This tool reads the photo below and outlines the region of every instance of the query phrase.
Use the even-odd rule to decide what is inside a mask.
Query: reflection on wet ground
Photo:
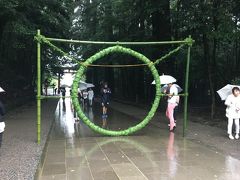
[[[121,137],[111,137],[105,136],[95,133],[80,121],[76,123],[73,116],[73,110],[69,99],[66,99],[64,104],[61,100],[56,113],[56,122],[52,130],[44,162],[39,179],[43,180],[48,179],[67,180],[86,180],[90,179],[99,180],[113,180],[117,179],[126,180],[138,180],[147,179],[151,180],[168,179],[177,179],[182,180],[191,179],[221,179],[225,180],[229,179],[234,180],[240,179],[240,161],[230,156],[225,156],[202,145],[182,138],[179,134],[169,133],[165,128],[161,128],[149,125],[139,132],[131,136]],[[138,123],[138,120],[113,110],[109,108],[109,114],[106,128],[113,130],[118,130],[127,128]],[[102,126],[101,113],[101,107],[96,104],[92,107],[85,107],[85,113],[97,125]]]
[[[130,126],[134,126],[140,122],[140,120],[128,117],[122,113],[120,112],[115,111],[109,107],[107,120],[104,125],[104,122],[102,118],[102,108],[99,103],[95,103],[92,107],[88,106],[89,105],[82,106],[82,108],[88,118],[98,126],[109,130],[121,130],[129,128]],[[65,119],[65,123],[61,124],[64,126],[68,126],[65,128],[69,128],[69,124],[72,128],[74,123],[75,130],[79,132],[78,136],[79,135],[84,136],[96,136],[100,135],[98,134],[93,133],[91,129],[87,128],[82,128],[86,126],[82,121],[74,121],[74,109],[69,99],[64,100],[66,101],[61,101],[59,104],[59,115],[58,119]],[[70,132],[67,131],[68,136],[72,133],[76,135],[77,135],[76,132],[68,131]],[[81,131],[78,130],[81,128]]]

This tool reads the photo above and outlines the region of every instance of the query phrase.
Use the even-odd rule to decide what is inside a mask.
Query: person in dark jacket
[[[62,93],[62,97],[64,103],[65,100],[66,90],[65,86],[64,89],[63,87],[61,91]]]
[[[2,143],[3,134],[5,127],[5,122],[3,121],[3,117],[5,113],[5,108],[2,102],[0,100],[0,148]]]
[[[102,109],[102,113],[103,127],[107,126],[106,125],[107,113],[108,105],[109,107],[110,97],[111,91],[109,87],[108,89],[108,85],[109,84],[105,83],[102,88],[101,91],[101,101]]]

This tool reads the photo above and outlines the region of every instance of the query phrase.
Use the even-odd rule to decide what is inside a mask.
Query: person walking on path
[[[235,121],[235,138],[238,139],[239,139],[239,127],[240,109],[240,89],[237,87],[233,87],[232,92],[233,93],[229,95],[225,101],[225,105],[227,106],[226,111],[226,116],[228,119],[227,133],[228,133],[230,139],[234,139],[233,134],[232,136],[232,131],[233,121]]]
[[[65,86],[64,89],[63,87],[61,91],[62,93],[62,98],[64,102],[65,100],[66,90]]]
[[[94,94],[93,90],[90,88],[89,87],[88,94],[89,105],[92,106],[93,102]]]
[[[109,104],[110,100],[110,96],[111,92],[110,88],[109,88],[107,83],[105,83],[101,90],[101,101],[102,109],[102,113],[103,127],[105,127],[107,118],[107,111]]]
[[[2,102],[0,100],[0,148],[1,146],[3,137],[3,133],[5,129],[5,123],[3,119],[3,117],[5,113],[5,108]]]
[[[174,122],[177,123],[177,116],[178,108],[180,101],[180,97],[179,96],[175,96],[176,98],[177,106],[175,107],[173,112]],[[170,94],[170,86],[169,88],[167,84],[167,88],[165,88],[163,92],[166,94]],[[168,100],[168,97],[165,99]],[[167,125],[170,126],[170,123]],[[179,94],[179,89],[178,92]]]
[[[71,103],[71,109],[73,113],[73,117],[75,121],[76,122],[80,121],[78,117],[76,109],[73,104],[72,100],[70,101]],[[78,91],[78,101],[80,104],[80,96],[79,98],[80,94]],[[72,95],[72,90],[70,90],[70,94],[72,97],[73,93]]]
[[[179,101],[179,96],[177,96],[178,94],[178,90],[176,86],[174,84],[170,83],[168,85],[169,89],[168,100],[168,103],[166,112],[166,116],[169,120],[170,124],[170,132],[173,132],[174,131],[176,127],[176,123],[174,117],[174,110],[177,105],[178,107]]]
[[[88,97],[88,93],[87,90],[83,90],[82,95],[83,100],[83,104],[84,108],[87,102]]]
[[[57,95],[57,88],[54,88],[54,95]]]

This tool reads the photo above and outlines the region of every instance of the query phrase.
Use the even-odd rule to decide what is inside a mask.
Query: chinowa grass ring
[[[158,72],[153,63],[146,57],[140,53],[137,52],[129,48],[126,48],[118,45],[116,46],[110,47],[102,50],[94,55],[88,58],[84,63],[80,64],[81,65],[77,72],[73,81],[72,90],[72,101],[75,109],[79,118],[90,128],[96,132],[97,132],[101,134],[113,136],[119,136],[128,135],[140,130],[146,126],[153,117],[158,107],[160,100],[161,96],[159,95],[161,94],[160,89],[160,80]],[[78,89],[79,83],[81,79],[85,73],[86,70],[88,65],[90,65],[94,62],[105,56],[106,56],[112,53],[121,53],[130,55],[138,59],[144,63],[146,63],[147,66],[150,70],[153,76],[156,83],[156,93],[154,101],[152,106],[148,114],[147,115],[141,122],[134,126],[128,128],[124,130],[110,130],[104,129],[96,125],[87,117],[86,116],[81,108],[81,107],[78,100]]]

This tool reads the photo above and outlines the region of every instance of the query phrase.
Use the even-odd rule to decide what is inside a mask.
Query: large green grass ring
[[[90,128],[96,132],[106,135],[115,136],[129,135],[145,127],[153,117],[158,107],[160,100],[161,96],[160,95],[160,80],[158,72],[154,65],[148,58],[141,54],[131,49],[119,46],[114,46],[102,50],[89,58],[81,65],[75,76],[72,87],[72,100],[74,107],[76,110],[78,117]],[[149,112],[145,118],[138,124],[134,126],[128,128],[128,129],[116,131],[104,129],[96,125],[87,117],[86,116],[81,108],[81,107],[78,100],[78,91],[79,83],[87,68],[87,65],[89,65],[101,58],[112,53],[121,53],[130,55],[138,59],[144,63],[146,63],[152,74],[156,83],[156,93],[154,101],[150,111]]]

